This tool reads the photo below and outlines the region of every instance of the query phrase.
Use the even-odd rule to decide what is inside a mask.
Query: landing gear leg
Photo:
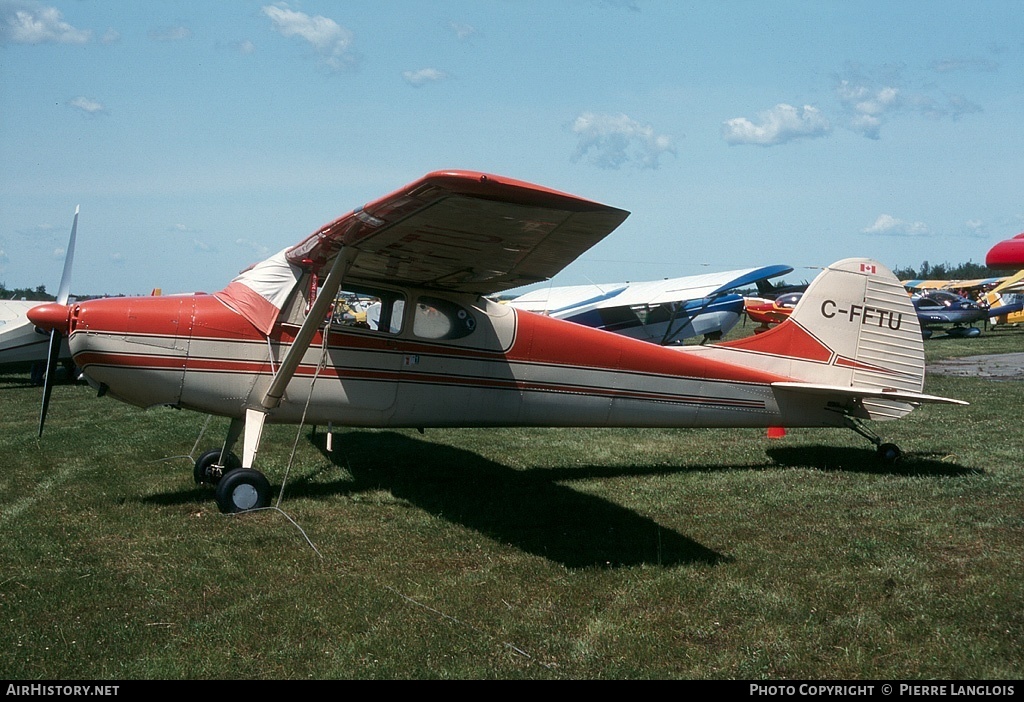
[[[880,437],[855,419],[846,416],[845,421],[846,426],[858,434],[869,440],[876,448],[876,454],[879,460],[886,464],[891,465],[896,463],[902,458],[902,451],[895,443],[884,443]]]
[[[232,451],[233,447],[241,433],[243,426],[242,420],[233,419],[229,427],[228,433],[222,448],[206,451],[196,460],[194,468],[194,479],[197,485],[216,485],[226,473],[242,466],[241,460]]]
[[[252,468],[258,448],[266,413],[258,410],[247,410],[245,420],[233,418],[225,445],[233,445],[244,431],[243,442],[243,457],[239,467],[229,472],[217,483],[216,498],[219,509],[225,513],[236,513],[268,507],[270,501],[271,489],[267,478],[260,472]]]

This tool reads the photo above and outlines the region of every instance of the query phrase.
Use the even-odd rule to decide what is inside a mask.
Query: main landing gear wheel
[[[222,478],[226,474],[241,467],[241,462],[235,454],[230,452],[226,454],[224,464],[220,466],[221,449],[212,449],[203,453],[196,461],[194,468],[194,480],[197,485],[216,485]]]
[[[897,445],[890,443],[881,443],[877,449],[877,457],[883,462],[890,465],[898,462],[902,456],[902,451]]]
[[[238,468],[224,475],[218,483],[216,490],[216,500],[221,513],[238,513],[268,507],[270,500],[270,484],[264,475],[258,471],[250,469]]]

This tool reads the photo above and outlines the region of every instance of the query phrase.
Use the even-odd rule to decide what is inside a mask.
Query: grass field
[[[209,491],[195,487],[190,456],[221,441],[227,422],[173,409],[139,411],[74,384],[56,387],[43,439],[35,438],[40,391],[16,373],[0,377],[0,616],[0,678],[28,680],[425,678],[580,679],[1020,679],[1024,673],[1024,432],[1020,428],[1021,382],[930,376],[925,391],[969,400],[970,407],[929,406],[876,429],[906,452],[896,467],[880,466],[868,441],[847,430],[793,430],[779,441],[757,430],[530,430],[338,431],[331,454],[309,428],[269,426],[259,461],[276,489],[285,483],[280,509],[235,516],[220,515]],[[1024,330],[1000,329],[976,339],[926,341],[929,362],[948,356],[1024,350]]]

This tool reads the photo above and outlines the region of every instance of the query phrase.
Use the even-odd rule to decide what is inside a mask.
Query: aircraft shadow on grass
[[[292,498],[319,498],[381,490],[450,522],[464,526],[491,538],[572,568],[702,564],[715,565],[733,559],[619,505],[557,483],[596,477],[662,474],[671,469],[660,467],[626,469],[582,466],[517,471],[467,450],[436,444],[394,432],[351,432],[337,438],[334,452],[325,451],[323,434],[310,433],[309,439],[333,465],[349,474],[345,478],[324,483],[316,474],[290,479],[285,486],[284,505]],[[182,504],[207,497],[207,489],[198,488],[149,496],[142,501],[157,504]],[[280,485],[275,485],[273,505]]]
[[[810,467],[824,471],[894,475],[905,475],[939,477],[950,477],[984,474],[982,470],[967,467],[945,460],[944,454],[915,452],[904,454],[899,462],[894,464],[879,461],[872,450],[850,447],[838,447],[830,445],[773,447],[767,450],[765,454],[779,467]]]
[[[344,434],[334,452],[323,454],[353,479],[328,483],[298,480],[287,485],[285,497],[310,497],[383,490],[445,520],[468,527],[488,537],[573,568],[651,565],[719,564],[729,558],[624,507],[560,484],[559,481],[622,473],[619,469],[592,468],[515,470],[467,450],[432,443],[394,432],[353,432]],[[322,437],[311,437],[315,445],[323,451]]]
[[[289,498],[316,498],[382,490],[434,515],[520,549],[574,569],[644,565],[668,567],[693,564],[716,565],[734,560],[627,508],[560,483],[591,478],[636,477],[669,473],[759,469],[755,466],[706,465],[671,467],[580,466],[515,470],[464,449],[433,443],[395,432],[350,432],[337,438],[336,450],[327,453],[323,434],[310,433],[309,439],[333,465],[347,473],[344,479],[326,482],[313,475],[290,479],[285,487],[285,505]],[[769,448],[763,469],[809,466],[820,470],[948,477],[982,472],[924,454],[909,454],[897,465],[882,464],[871,449],[820,446]],[[196,489],[181,493],[152,496],[147,501],[162,503],[186,501],[195,497]]]

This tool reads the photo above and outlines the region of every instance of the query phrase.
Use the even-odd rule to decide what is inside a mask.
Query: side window
[[[359,287],[340,290],[336,298],[331,323],[332,328],[360,328],[394,334],[401,333],[405,301],[404,296],[399,293],[390,290]]]
[[[413,334],[419,337],[429,339],[446,340],[462,338],[470,334],[475,329],[476,321],[472,314],[460,305],[444,299],[429,297],[420,297],[417,303],[413,323]]]

